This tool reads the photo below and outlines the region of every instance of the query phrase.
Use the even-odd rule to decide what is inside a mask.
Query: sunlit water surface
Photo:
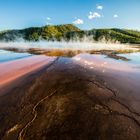
[[[32,54],[24,53],[17,53],[9,51],[1,50],[0,51],[0,63],[14,60],[21,59],[26,57],[30,57],[31,55]]]
[[[109,56],[98,54],[91,54],[93,55],[89,54],[85,53],[86,54],[80,54],[76,55],[73,59],[84,66],[85,67],[92,69],[100,69],[104,71],[106,71],[106,69],[118,70],[120,71],[131,72],[129,71],[133,72],[137,72],[140,73],[140,53],[121,54],[119,54],[119,55],[127,58],[131,60],[130,61],[118,60],[111,58],[107,57]]]
[[[134,53],[124,54],[120,54],[118,55],[123,56],[131,60],[129,61],[117,60],[110,58],[109,59],[106,55],[94,54],[90,55],[92,54],[82,53],[84,54],[79,54],[72,58],[77,61],[81,61],[84,65],[91,68],[95,66],[95,65],[102,68],[105,67],[112,68],[112,70],[115,66],[116,68],[121,70],[123,66],[124,67],[128,68],[126,67],[128,66],[132,68],[140,68],[140,53]],[[25,53],[18,53],[4,50],[0,50],[0,63],[14,60],[21,59],[23,58],[32,56],[31,54]]]
[[[129,63],[132,64],[134,64],[140,66],[140,53],[130,53],[126,54],[121,54],[118,56],[123,56],[129,59],[131,60],[127,62]]]

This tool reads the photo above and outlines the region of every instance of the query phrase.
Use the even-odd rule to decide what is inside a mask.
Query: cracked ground
[[[119,90],[115,88],[111,85],[107,83],[103,77],[96,71],[92,71],[92,72],[85,68],[74,63],[71,59],[63,58],[58,58],[50,65],[45,67],[41,70],[33,74],[29,74],[29,75],[16,81],[14,86],[10,87],[6,94],[0,97],[0,139],[7,140],[140,140],[140,112],[137,111],[126,102],[126,100],[124,100],[118,95],[124,94],[123,91]]]

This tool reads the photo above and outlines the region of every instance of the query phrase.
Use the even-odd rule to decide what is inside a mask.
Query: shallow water
[[[21,59],[23,58],[33,56],[31,54],[25,53],[17,53],[9,51],[1,50],[0,51],[0,63],[14,60]]]
[[[139,52],[137,53],[133,53],[123,54],[119,54],[119,56],[123,56],[131,60],[129,61],[128,62],[128,63],[140,66],[140,53]]]
[[[110,58],[105,55],[97,54],[91,54],[93,55],[86,53],[81,53],[83,54],[79,54],[72,58],[76,60],[77,60],[77,61],[81,59],[83,61],[84,65],[88,67],[88,66],[92,67],[91,64],[92,63],[96,64],[96,66],[104,68],[102,67],[106,67],[115,68],[122,70],[121,69],[128,66],[137,69],[135,68],[140,68],[140,53],[133,53],[123,54],[119,54],[117,55],[125,57],[131,60],[129,61],[117,60]],[[27,53],[20,53],[3,50],[0,50],[0,63],[14,60],[21,59],[23,58],[32,56],[31,54]],[[119,67],[120,66],[122,67]]]
[[[117,59],[108,58],[107,56],[98,54],[97,55],[85,54],[80,54],[74,57],[73,56],[73,61],[79,65],[85,68],[85,73],[88,73],[90,77],[94,76],[96,72],[97,74],[101,76],[103,82],[112,87],[117,90],[120,97],[125,99],[126,100],[134,100],[130,103],[133,107],[136,106],[138,111],[140,109],[135,100],[140,100],[140,76],[140,54],[138,54],[138,56],[134,54],[128,54],[130,55],[125,54],[125,55],[122,54],[122,56],[127,56],[132,61],[115,60]]]
[[[106,55],[96,54],[91,54],[93,55],[89,54],[85,53],[86,54],[80,54],[72,58],[75,59],[77,61],[78,61],[84,64],[85,66],[90,67],[92,68],[93,66],[103,68],[108,68],[118,70],[124,70],[129,71],[129,70],[133,71],[133,69],[136,70],[137,68],[139,72],[140,64],[140,53],[135,53],[123,54],[119,54],[119,56],[122,56],[127,58],[131,60],[129,61],[118,60],[111,58],[107,57]]]

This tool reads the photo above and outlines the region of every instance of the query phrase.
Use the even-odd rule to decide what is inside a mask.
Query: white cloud
[[[118,18],[118,15],[116,14],[113,15],[114,18]]]
[[[96,8],[100,10],[104,9],[103,8],[103,6],[99,5],[97,5]]]
[[[73,21],[73,24],[79,25],[77,24],[84,24],[84,21],[81,19],[75,19],[77,20]]]
[[[49,17],[47,17],[47,20],[50,21],[52,19]]]
[[[88,17],[89,19],[100,18],[101,16],[99,13],[95,12],[90,12]]]

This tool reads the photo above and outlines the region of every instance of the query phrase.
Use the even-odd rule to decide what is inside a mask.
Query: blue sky
[[[0,30],[11,29],[20,29],[33,26],[43,26],[47,24],[61,24],[72,23],[83,29],[100,28],[124,28],[135,29],[140,30],[140,0],[0,0]]]

